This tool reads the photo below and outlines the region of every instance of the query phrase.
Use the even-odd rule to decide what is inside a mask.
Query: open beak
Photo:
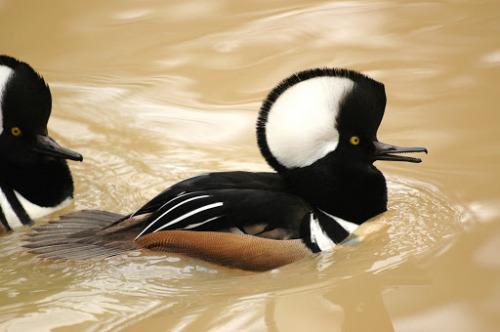
[[[64,159],[68,159],[78,161],[84,160],[82,155],[74,151],[68,149],[61,146],[54,140],[48,136],[42,135],[37,135],[35,141],[34,145],[33,150],[38,153],[54,157]]]
[[[374,141],[375,150],[374,153],[374,160],[404,161],[409,162],[416,163],[420,163],[422,160],[418,158],[396,155],[399,154],[412,153],[421,152],[428,153],[427,149],[423,147],[400,147],[384,143],[378,141]]]

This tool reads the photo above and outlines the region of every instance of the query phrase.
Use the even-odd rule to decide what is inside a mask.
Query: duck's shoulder
[[[267,172],[253,172],[236,171],[232,172],[215,172],[202,174],[179,182],[169,187],[161,192],[138,210],[137,213],[146,213],[154,211],[173,198],[182,194],[186,194],[204,191],[220,190],[227,189],[250,189],[274,191],[283,191],[285,187],[284,183],[279,174]]]
[[[187,192],[192,191],[219,189],[254,189],[263,190],[280,191],[285,189],[285,185],[282,178],[277,173],[265,172],[255,172],[235,171],[231,172],[216,172],[203,174],[180,182],[171,187],[181,189]]]

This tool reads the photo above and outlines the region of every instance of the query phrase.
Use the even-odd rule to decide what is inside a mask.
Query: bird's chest
[[[4,229],[8,230],[23,226],[32,224],[33,220],[43,217],[67,206],[71,201],[71,197],[66,198],[61,202],[52,206],[42,206],[35,204],[14,190],[6,186],[0,186],[0,221]]]
[[[385,181],[384,177],[349,177],[326,178],[321,181],[317,181],[314,183],[302,183],[292,184],[292,187],[295,192],[312,205],[333,215],[359,224],[376,215],[386,210],[387,204],[387,193]]]

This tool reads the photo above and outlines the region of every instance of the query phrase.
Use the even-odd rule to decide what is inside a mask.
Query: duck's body
[[[73,196],[73,183],[70,170],[65,159],[81,160],[81,155],[61,147],[47,135],[47,124],[51,110],[51,95],[48,87],[41,76],[34,71],[28,64],[7,56],[0,55],[0,229],[9,230],[24,225],[30,225],[36,219],[49,214],[69,204]]]
[[[349,170],[337,177],[328,178],[326,169],[319,172],[317,181],[302,182],[295,179],[297,175],[299,180],[303,174],[299,174],[286,178],[276,173],[231,172],[209,173],[183,181],[167,189],[133,214],[134,217],[147,216],[141,223],[142,228],[136,237],[137,239],[147,234],[176,229],[203,231],[221,231],[244,234],[279,240],[306,238],[305,244],[313,251],[330,249],[310,241],[311,223],[316,221],[331,225],[320,228],[331,238],[330,248],[343,240],[362,222],[386,209],[387,198],[385,188],[385,180],[379,171],[368,169],[359,182],[351,179]],[[347,202],[344,198],[350,189],[358,197]],[[379,186],[372,185],[379,180]],[[308,179],[314,179],[311,173]],[[373,192],[378,187],[381,191]]]
[[[385,107],[385,93],[383,85],[361,74],[346,70],[318,69],[298,73],[285,80],[273,90],[263,104],[257,125],[258,142],[264,158],[278,173],[227,172],[206,174],[183,181],[165,190],[137,211],[127,216],[112,215],[106,212],[84,211],[64,217],[61,224],[54,223],[37,229],[28,246],[45,257],[62,258],[86,258],[98,255],[108,256],[133,248],[145,248],[162,251],[178,252],[220,263],[247,269],[262,270],[282,265],[306,254],[330,249],[345,239],[358,225],[387,209],[387,190],[384,175],[372,165],[375,160],[381,159],[419,162],[419,159],[396,156],[394,152],[421,152],[424,148],[399,148],[378,142],[376,135]]]

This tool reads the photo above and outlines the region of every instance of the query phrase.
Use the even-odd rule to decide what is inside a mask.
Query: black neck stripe
[[[8,202],[15,213],[23,225],[31,225],[34,223],[33,222],[20,202],[14,192],[10,187],[0,187],[3,192]]]
[[[336,245],[340,243],[346,239],[351,233],[347,230],[336,220],[334,216],[331,216],[316,208],[315,211],[310,213],[305,216],[301,225],[301,237],[304,243],[312,252],[316,253],[322,251],[322,250],[316,242],[311,239],[311,225],[312,219],[315,219],[318,223],[321,230],[326,237],[327,237]]]
[[[320,225],[323,230],[332,241],[336,244],[340,243],[347,238],[351,234],[347,230],[342,227],[334,217],[327,216],[327,215],[320,211],[318,211],[317,214],[318,220]]]
[[[7,231],[11,231],[12,229],[8,223],[8,222],[4,214],[1,205],[0,207],[0,221],[1,223]]]

